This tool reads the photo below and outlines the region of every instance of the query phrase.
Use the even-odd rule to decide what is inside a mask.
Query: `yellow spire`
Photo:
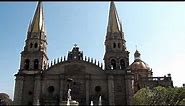
[[[107,32],[117,32],[122,31],[121,24],[119,20],[119,19],[116,9],[115,5],[113,1],[111,1],[110,5],[109,16],[108,25]]]
[[[31,27],[32,25],[31,32],[37,32],[44,31],[45,32],[44,20],[43,11],[43,6],[41,2],[39,1],[37,6],[33,19],[32,23]]]

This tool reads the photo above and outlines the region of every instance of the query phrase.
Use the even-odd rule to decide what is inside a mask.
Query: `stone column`
[[[59,90],[60,94],[60,99],[59,100],[60,102],[59,103],[60,105],[64,103],[61,102],[63,101],[63,97],[64,93],[63,95],[64,91],[64,83],[63,85],[64,81],[64,75],[60,75],[60,92]]]
[[[132,105],[133,103],[132,104],[133,100],[133,94],[134,90],[133,85],[134,87],[133,83],[134,79],[134,75],[130,73],[128,73],[127,75],[126,73],[125,79],[126,83],[125,81],[126,90],[126,94],[127,102],[126,100],[127,104],[128,105]]]
[[[24,77],[22,76],[16,75],[16,77],[15,81],[16,79],[15,84],[14,98],[13,104],[16,105],[21,105],[22,103],[22,97],[23,89]]]
[[[90,89],[89,91],[90,87],[89,88],[90,84],[89,83],[90,77],[91,76],[87,75],[85,76],[86,82],[85,81],[86,87],[86,105],[89,105],[90,101],[89,103],[89,95]]]
[[[109,105],[115,105],[114,100],[115,96],[114,98],[114,77],[111,75],[109,75],[108,78],[108,91],[109,101]]]
[[[39,104],[40,99],[41,89],[41,76],[40,75],[36,75],[34,85],[34,90],[33,101],[33,105],[39,105],[40,103]]]

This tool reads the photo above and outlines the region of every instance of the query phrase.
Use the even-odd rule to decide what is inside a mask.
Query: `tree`
[[[134,104],[137,105],[184,105],[185,103],[185,88],[183,87],[167,88],[159,86],[157,87],[155,87],[150,89],[149,87],[140,89],[139,91],[135,93],[134,98]]]
[[[149,88],[147,87],[148,88],[143,88],[137,92],[134,96],[134,104],[142,105],[147,104],[149,104],[150,100],[153,95]]]
[[[0,105],[12,105],[12,101],[6,93],[0,93]]]
[[[185,99],[181,100],[179,104],[181,105],[185,105]]]

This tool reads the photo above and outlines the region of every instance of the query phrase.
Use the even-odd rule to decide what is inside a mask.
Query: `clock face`
[[[74,60],[75,59],[78,57],[74,56]]]

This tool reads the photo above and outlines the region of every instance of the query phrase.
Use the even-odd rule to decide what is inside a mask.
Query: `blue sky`
[[[171,73],[174,86],[181,86],[185,81],[184,75],[185,71],[184,67],[185,63],[185,47],[184,49],[185,41],[185,2],[115,2],[119,17],[122,22],[127,48],[130,52],[130,65],[133,61],[133,55],[136,49],[136,45],[141,54],[142,60],[149,64],[153,71],[154,76],[163,76]],[[67,52],[72,49],[74,43],[77,43],[81,50],[83,50],[85,56],[93,57],[103,63],[104,49],[104,43],[108,18],[109,4],[111,2],[44,2],[44,12],[47,32],[48,50],[49,61],[59,57],[67,55]],[[0,92],[5,92],[9,94],[11,98],[13,98],[15,78],[14,76],[18,71],[20,64],[20,53],[23,49],[24,46],[29,22],[33,17],[36,8],[37,2],[0,2],[0,50],[1,48],[0,57]]]

